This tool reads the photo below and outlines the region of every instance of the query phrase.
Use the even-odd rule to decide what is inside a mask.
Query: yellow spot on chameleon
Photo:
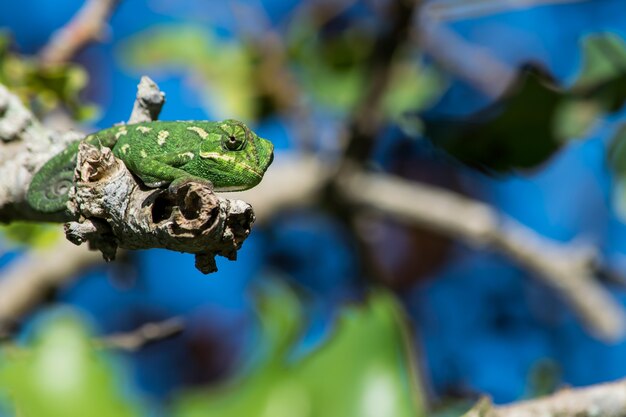
[[[139,126],[135,129],[145,134],[151,131],[152,129],[152,128],[144,126]]]
[[[123,144],[121,148],[121,152],[125,155],[130,147],[130,145],[128,144]]]
[[[186,152],[180,155],[186,157],[188,157],[186,158],[192,159],[194,158],[194,154],[191,152]]]
[[[115,134],[115,138],[118,139],[122,136],[127,134],[128,133],[126,127],[121,127]]]
[[[140,152],[140,156],[143,158],[146,158],[147,156],[147,154],[145,150],[141,150]]]
[[[166,130],[162,130],[158,132],[158,136],[157,143],[161,146],[163,146],[165,143],[169,135],[169,131]]]
[[[202,139],[206,139],[207,138],[209,134],[203,129],[199,127],[194,126],[192,127],[188,127],[187,130],[193,131],[199,135]]]

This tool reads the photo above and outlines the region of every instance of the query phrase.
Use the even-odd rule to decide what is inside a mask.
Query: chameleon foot
[[[208,180],[202,178],[196,177],[190,177],[186,178],[180,178],[174,181],[170,184],[168,188],[168,192],[173,196],[178,194],[180,190],[184,188],[189,186],[194,183],[206,187],[211,193],[214,189],[214,186],[212,182]]]

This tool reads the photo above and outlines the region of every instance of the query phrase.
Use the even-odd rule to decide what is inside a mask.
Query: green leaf
[[[290,59],[295,68],[299,83],[311,99],[323,106],[335,111],[348,112],[354,107],[364,90],[367,58],[371,51],[373,42],[372,33],[364,26],[349,26],[341,30],[324,31],[308,19],[300,19],[292,23],[288,36],[289,52]]]
[[[61,238],[61,230],[58,225],[27,222],[14,222],[10,224],[0,226],[0,231],[5,239],[10,243],[27,246],[35,248],[46,248],[51,246]]]
[[[599,118],[620,109],[626,100],[626,42],[614,33],[588,35],[582,41],[582,52],[583,58],[580,73],[570,89],[563,89],[556,85],[547,74],[535,71],[522,71],[516,82],[503,97],[487,109],[465,118],[453,119],[425,118],[425,136],[463,162],[486,172],[503,173],[537,167],[558,151],[563,144],[572,139],[586,136]]]
[[[553,123],[559,107],[565,103],[565,97],[562,91],[556,89],[548,75],[533,68],[529,68],[521,72],[514,86],[505,94],[504,98],[487,109],[464,119],[424,119],[425,136],[454,156],[469,165],[488,172],[508,172],[514,169],[526,169],[534,167],[546,160],[561,146],[561,140],[554,134]]]
[[[622,124],[617,130],[611,140],[607,154],[608,165],[615,174],[615,183],[613,187],[613,193],[612,200],[615,211],[622,221],[626,221],[626,124]]]
[[[20,417],[131,417],[140,415],[138,406],[125,397],[121,388],[121,381],[117,379],[111,364],[103,356],[101,352],[96,351],[84,326],[73,313],[68,312],[55,315],[39,324],[34,340],[24,348],[3,349],[0,359],[0,392],[2,396],[9,399],[10,405]]]
[[[420,111],[432,104],[440,97],[447,84],[446,80],[441,73],[431,66],[427,66],[417,61],[407,58],[398,62],[394,65],[389,85],[383,100],[383,112],[388,119],[397,124],[409,135],[416,136],[422,132],[421,121],[415,116]]]
[[[88,75],[82,67],[76,64],[61,64],[50,66],[41,66],[36,59],[11,52],[10,47],[10,39],[8,34],[0,32],[0,83],[5,84],[10,90],[16,94],[40,116],[60,106],[64,107],[75,117],[81,121],[95,116],[94,106],[84,104],[80,97],[88,81]]]
[[[554,133],[557,139],[564,143],[569,140],[576,138],[581,138],[587,135],[597,122],[603,111],[601,105],[593,100],[564,100],[563,104],[556,109],[553,122]]]
[[[392,296],[385,293],[374,294],[364,306],[347,308],[342,314],[330,339],[311,354],[299,360],[290,360],[286,342],[293,346],[294,336],[302,325],[300,307],[294,295],[284,289],[274,291],[260,303],[263,342],[281,348],[268,350],[266,357],[245,376],[240,376],[220,386],[182,394],[175,406],[174,415],[178,417],[241,417],[266,417],[335,417],[358,416],[396,417],[425,415],[413,368],[404,317]],[[286,335],[279,335],[279,330],[284,330]]]

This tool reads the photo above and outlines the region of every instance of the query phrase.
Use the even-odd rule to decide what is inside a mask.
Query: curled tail
[[[28,204],[37,211],[48,213],[52,213],[65,210],[69,191],[73,185],[73,181],[79,141],[71,144],[64,150],[45,163],[34,176],[30,184],[26,197]]]

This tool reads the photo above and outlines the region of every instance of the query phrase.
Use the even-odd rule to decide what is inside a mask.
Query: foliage
[[[296,337],[303,325],[301,307],[293,294],[278,286],[258,300],[265,353],[251,373],[212,390],[201,390],[184,395],[177,404],[174,414],[179,417],[212,416],[268,416],[329,417],[360,416],[395,417],[423,415],[421,400],[413,382],[415,377],[407,343],[407,335],[403,317],[396,302],[389,294],[375,292],[363,307],[354,307],[344,310],[333,334],[326,343],[304,358],[293,359],[289,357]]]
[[[211,30],[189,25],[172,25],[152,28],[129,39],[121,49],[122,60],[131,69],[138,72],[149,70],[185,72],[201,89],[201,96],[209,112],[220,118],[236,117],[245,120],[255,120],[282,108],[281,97],[272,97],[281,94],[283,88],[277,85],[288,81],[274,72],[264,70],[263,63],[267,53],[260,44],[247,40],[238,41],[219,39]],[[344,112],[352,110],[367,85],[365,60],[368,56],[373,34],[350,27],[331,36],[323,37],[311,23],[299,21],[293,24],[285,45],[277,45],[285,48],[288,60],[285,64],[292,68],[302,92],[316,104],[328,110]],[[384,112],[387,117],[398,122],[411,124],[404,115],[421,110],[440,95],[445,85],[444,77],[432,67],[424,65],[418,57],[404,54],[397,58],[393,66],[391,81],[384,100]]]
[[[371,81],[368,78],[368,67],[375,34],[366,20],[360,24],[346,25],[337,31],[336,25],[328,25],[329,29],[316,27],[311,21],[294,21],[288,37],[288,42],[291,61],[298,76],[299,85],[320,105],[327,109],[343,112],[352,111]],[[446,84],[443,75],[434,68],[421,62],[420,56],[405,52],[396,55],[393,63],[390,83],[385,93],[383,109],[384,115],[392,121],[402,122],[407,114],[418,111],[431,104],[442,92]]]
[[[373,294],[364,306],[352,307],[343,311],[335,330],[329,340],[314,352],[303,358],[291,359],[291,353],[304,324],[303,308],[294,294],[283,286],[276,284],[266,288],[257,299],[262,341],[258,347],[256,364],[250,372],[212,388],[180,393],[175,402],[173,415],[181,417],[204,416],[302,416],[360,416],[395,417],[423,415],[421,401],[414,383],[413,365],[407,344],[407,332],[402,313],[391,295],[383,293]],[[33,336],[24,346],[3,348],[0,352],[0,398],[4,398],[4,403],[24,417],[114,416],[119,417],[144,415],[144,409],[121,388],[119,370],[107,355],[94,344],[92,336],[74,313],[58,312],[40,321],[33,331]]]
[[[85,416],[102,417],[127,417],[140,415],[138,405],[131,402],[124,394],[119,380],[116,376],[111,364],[102,352],[96,350],[84,325],[74,314],[64,312],[53,316],[39,323],[35,331],[35,336],[26,347],[6,347],[2,349],[0,359],[0,391],[17,415],[25,417],[81,417]]]
[[[33,111],[40,115],[45,114],[62,105],[69,110],[73,116],[79,120],[91,119],[95,117],[97,109],[94,105],[87,105],[82,102],[80,95],[88,81],[87,72],[80,66],[76,64],[62,64],[47,66],[42,66],[35,58],[23,56],[11,51],[9,34],[0,33],[0,83],[5,85],[31,107]]]
[[[34,248],[45,248],[50,246],[56,242],[61,236],[60,230],[56,225],[36,223],[20,222],[15,222],[5,225],[0,225],[0,232],[7,243],[22,246],[26,246]]]
[[[488,172],[504,172],[535,167],[549,158],[568,140],[585,135],[599,116],[619,110],[626,100],[626,43],[615,34],[588,35],[582,42],[583,60],[582,69],[577,79],[570,88],[559,87],[545,71],[523,69],[516,82],[500,100],[487,109],[462,119],[425,118],[425,136],[465,163]]]

